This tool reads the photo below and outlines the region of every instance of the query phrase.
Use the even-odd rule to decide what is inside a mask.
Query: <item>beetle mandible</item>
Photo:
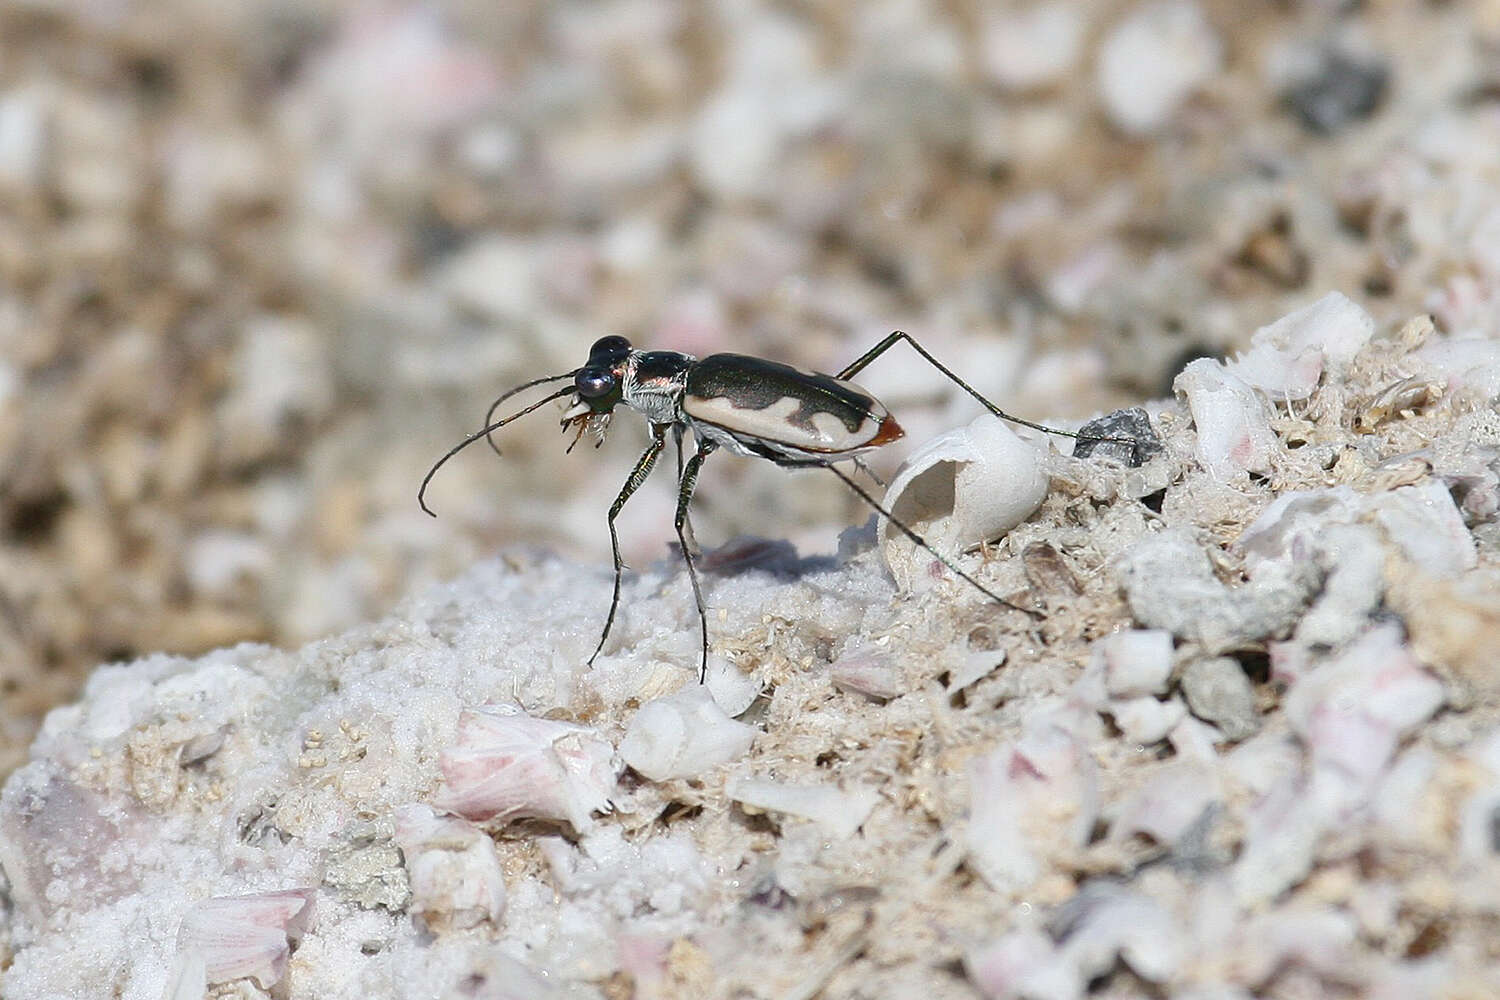
[[[503,393],[490,407],[484,426],[447,451],[424,476],[418,494],[419,505],[428,515],[437,516],[425,503],[425,490],[440,467],[466,447],[491,433],[548,403],[573,395],[561,424],[576,431],[570,450],[587,431],[601,442],[616,407],[623,404],[648,420],[651,438],[610,507],[607,520],[613,556],[613,589],[608,615],[589,665],[597,658],[610,634],[619,604],[623,567],[615,521],[620,511],[650,473],[671,432],[679,448],[679,481],[675,525],[697,606],[701,640],[700,682],[706,678],[709,645],[705,604],[695,566],[688,509],[703,462],[719,448],[742,456],[764,458],[786,468],[826,467],[890,523],[955,574],[1000,605],[1035,617],[1039,614],[1001,598],[933,548],[834,463],[851,460],[858,468],[860,455],[901,438],[905,433],[880,400],[849,380],[899,341],[905,341],[933,366],[999,418],[1048,433],[1080,437],[1006,414],[903,331],[894,331],[836,375],[822,374],[751,356],[720,352],[700,359],[675,351],[640,351],[622,336],[605,336],[592,346],[586,364],[572,371],[532,380]],[[529,388],[561,381],[572,382],[506,418],[492,419],[502,402]],[[681,466],[682,434],[693,432],[696,449]]]

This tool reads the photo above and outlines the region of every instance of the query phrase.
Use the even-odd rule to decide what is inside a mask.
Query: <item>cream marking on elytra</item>
[[[844,421],[831,414],[820,412],[812,413],[802,426],[792,419],[805,405],[803,401],[787,395],[765,409],[738,405],[732,397],[720,396],[705,399],[689,396],[683,401],[683,414],[691,420],[721,427],[733,427],[736,434],[753,437],[806,452],[827,453],[850,452],[868,447],[889,414],[881,407],[861,422],[857,432],[850,432]]]
[[[694,594],[700,625],[700,682],[706,678],[709,647],[706,608],[696,568],[688,508],[702,464],[718,447],[742,456],[764,458],[784,467],[825,467],[890,524],[952,572],[999,605],[1035,617],[1039,614],[1005,600],[939,553],[834,463],[848,460],[861,470],[860,455],[901,438],[905,434],[884,405],[850,379],[899,341],[905,341],[930,364],[999,418],[1044,432],[1086,440],[1110,440],[1136,446],[1136,441],[1074,434],[1017,418],[1000,410],[905,333],[896,330],[836,375],[826,375],[750,356],[720,353],[700,359],[677,352],[636,350],[624,337],[610,336],[596,341],[584,366],[568,372],[532,380],[501,395],[490,407],[485,426],[449,449],[424,476],[418,494],[419,505],[431,516],[424,493],[439,468],[461,450],[483,437],[496,450],[491,433],[554,400],[572,396],[561,425],[577,432],[569,451],[587,431],[602,445],[613,409],[622,404],[646,417],[652,437],[609,509],[607,520],[615,570],[610,608],[589,665],[599,656],[610,633],[619,604],[623,567],[615,521],[621,509],[648,476],[672,431],[678,454],[678,499],[674,523]],[[524,389],[563,381],[572,383],[498,421],[493,416],[503,402]],[[683,463],[682,434],[690,430],[696,439],[693,454]]]

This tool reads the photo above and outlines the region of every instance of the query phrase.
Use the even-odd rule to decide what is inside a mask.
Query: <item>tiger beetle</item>
[[[999,409],[904,332],[896,330],[834,377],[755,357],[723,352],[699,359],[676,351],[639,351],[623,336],[605,336],[592,346],[587,363],[573,371],[532,380],[505,392],[490,406],[484,426],[450,449],[428,471],[417,494],[420,507],[434,517],[424,494],[435,473],[454,455],[483,437],[498,454],[491,433],[550,402],[572,395],[571,406],[562,414],[562,427],[577,431],[568,451],[589,431],[601,445],[615,407],[622,404],[641,414],[649,422],[651,439],[607,512],[614,571],[611,603],[599,641],[588,662],[592,666],[610,634],[619,604],[623,567],[615,521],[620,511],[651,471],[671,432],[678,450],[678,490],[675,527],[693,589],[700,625],[701,647],[700,682],[706,679],[708,650],[707,616],[696,569],[688,509],[703,462],[720,447],[736,455],[763,458],[785,468],[826,467],[881,516],[952,572],[997,604],[1039,618],[1039,614],[1003,599],[930,546],[834,463],[849,460],[861,469],[860,455],[901,438],[905,431],[874,396],[849,380],[901,340],[906,342],[928,362],[997,417],[1044,432],[1078,438],[1075,434],[1019,419]],[[492,419],[499,406],[520,391],[561,380],[571,383],[501,420]],[[683,466],[682,437],[692,430],[696,448]]]

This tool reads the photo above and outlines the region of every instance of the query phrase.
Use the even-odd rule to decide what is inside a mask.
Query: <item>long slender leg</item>
[[[625,504],[649,474],[666,441],[666,432],[670,424],[653,425],[651,430],[652,440],[640,457],[609,510],[608,525],[612,547],[614,574],[612,598],[607,618],[596,648],[587,661],[590,667],[601,651],[613,625],[620,597],[623,566],[615,523],[616,518]]]
[[[979,402],[991,413],[1010,422],[1048,433],[1083,440],[1116,440],[1111,438],[1096,438],[1092,436],[1083,436],[1032,422],[1009,414],[999,408],[944,365],[905,331],[894,331],[837,375],[838,379],[850,379],[899,341],[904,340],[926,360],[949,379]]]
[[[876,511],[910,539],[915,544],[931,555],[943,565],[995,602],[1003,606],[1037,618],[1044,617],[1039,612],[1020,607],[996,594],[934,549],[911,528],[895,517],[868,492],[855,481],[830,463],[825,466]]]
[[[676,476],[679,483],[682,479],[684,468],[684,448],[683,441],[685,430],[684,426],[676,423],[673,427],[673,434],[676,447]],[[685,538],[681,542],[696,555],[698,550],[691,522],[690,515],[684,515]]]
[[[687,533],[688,509],[699,471],[704,461],[718,446],[712,441],[700,440],[696,450],[688,461],[680,479],[675,524],[694,594],[701,630],[701,650],[700,683],[706,682],[708,642],[706,611],[701,589],[694,563],[694,557]]]

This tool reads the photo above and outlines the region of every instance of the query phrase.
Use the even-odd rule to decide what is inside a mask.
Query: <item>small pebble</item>
[[[1075,458],[1105,457],[1122,463],[1129,467],[1138,467],[1164,451],[1160,436],[1151,425],[1148,414],[1142,407],[1132,407],[1086,422],[1078,431],[1079,438],[1073,452]]]
[[[1217,726],[1230,741],[1240,741],[1259,731],[1261,721],[1256,711],[1252,685],[1237,661],[1227,657],[1214,657],[1194,661],[1184,670],[1181,680],[1183,693],[1194,715]]]
[[[1324,49],[1311,74],[1289,86],[1284,95],[1285,102],[1305,128],[1314,133],[1330,135],[1359,120],[1370,117],[1379,107],[1387,91],[1390,73],[1385,63],[1373,57],[1358,57],[1335,48]]]

